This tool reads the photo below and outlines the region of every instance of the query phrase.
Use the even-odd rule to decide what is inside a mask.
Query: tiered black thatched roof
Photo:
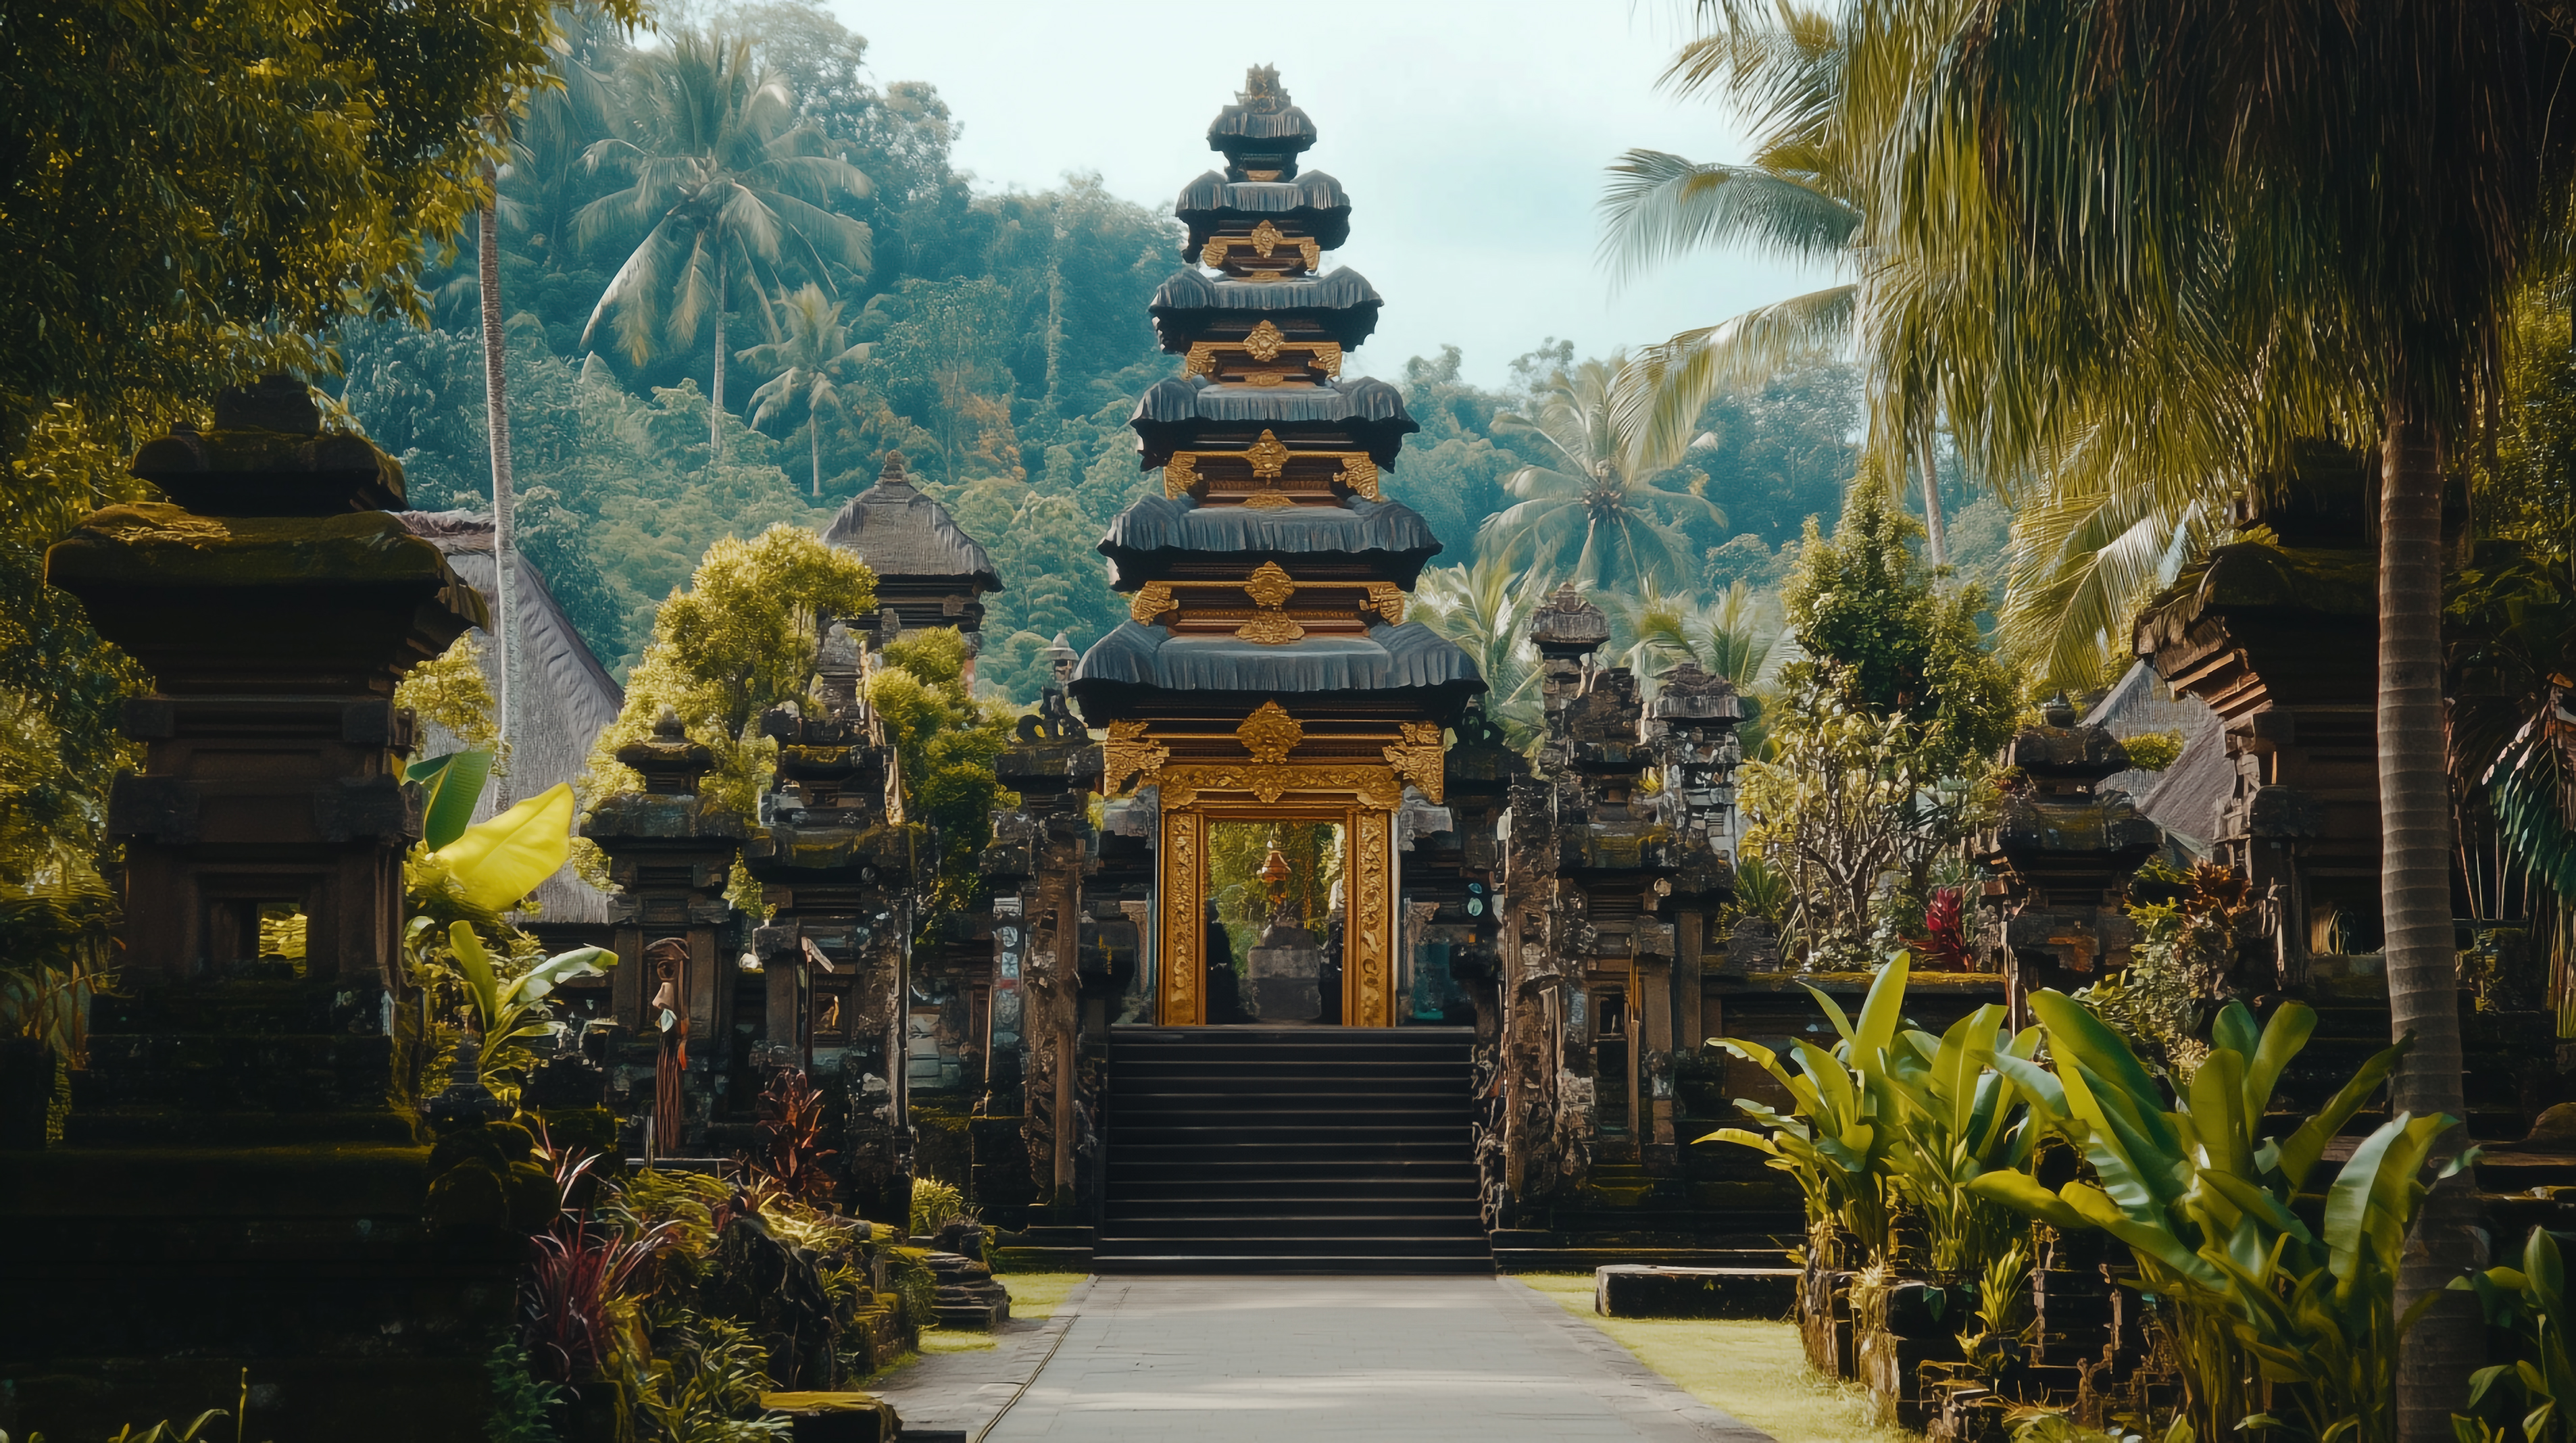
[[[1363,276],[1344,266],[1315,279],[1257,283],[1215,280],[1194,269],[1176,273],[1159,288],[1149,308],[1160,342],[1168,351],[1181,352],[1219,321],[1302,312],[1319,325],[1325,338],[1354,349],[1372,333],[1384,301]]]
[[[1135,502],[1114,519],[1098,549],[1112,561],[1113,585],[1122,590],[1168,575],[1175,564],[1196,554],[1241,558],[1247,570],[1268,560],[1296,570],[1298,562],[1329,558],[1357,561],[1409,590],[1425,564],[1443,548],[1425,521],[1406,505],[1354,497],[1345,506],[1264,508],[1203,504],[1187,496],[1176,498],[1148,497]]]
[[[1202,422],[1252,424],[1281,430],[1284,439],[1300,426],[1326,428],[1348,435],[1380,465],[1392,465],[1405,436],[1421,429],[1406,411],[1400,391],[1385,381],[1366,377],[1311,386],[1258,388],[1214,384],[1204,376],[1167,379],[1146,390],[1128,424],[1137,432],[1145,469],[1159,467],[1177,450],[1188,449]]]
[[[1156,692],[1226,692],[1242,694],[1344,695],[1378,701],[1409,701],[1443,713],[1487,689],[1474,664],[1460,649],[1419,623],[1372,626],[1365,636],[1310,636],[1292,646],[1267,645],[1224,635],[1174,636],[1168,629],[1130,621],[1103,637],[1084,657],[1070,687],[1092,723],[1116,718],[1127,706]]]

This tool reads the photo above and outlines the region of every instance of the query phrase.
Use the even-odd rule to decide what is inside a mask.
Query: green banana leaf
[[[473,811],[486,784],[495,758],[492,752],[478,749],[453,753],[411,764],[405,771],[406,779],[422,786],[424,795],[424,843],[431,852],[451,845],[471,826]]]

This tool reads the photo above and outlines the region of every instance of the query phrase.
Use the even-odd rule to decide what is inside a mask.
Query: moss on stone
[[[47,578],[54,583],[146,587],[273,586],[414,581],[438,587],[456,583],[437,546],[412,534],[389,512],[356,512],[324,517],[210,518],[173,505],[147,502],[111,506],[93,514],[48,553]]]

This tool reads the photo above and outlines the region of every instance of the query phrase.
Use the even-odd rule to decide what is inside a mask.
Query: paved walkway
[[[1028,1379],[1024,1392],[994,1376],[968,1387],[1000,1405],[1004,1391],[1017,1391],[997,1420],[969,1422],[993,1443],[1425,1443],[1555,1443],[1559,1440],[1644,1440],[1648,1443],[1769,1443],[1768,1436],[1693,1399],[1551,1302],[1508,1280],[1467,1278],[1102,1278],[1090,1282],[1044,1330],[1013,1341],[1007,1359],[981,1355],[982,1367]],[[909,1423],[929,1402],[926,1376],[910,1401],[888,1390]]]

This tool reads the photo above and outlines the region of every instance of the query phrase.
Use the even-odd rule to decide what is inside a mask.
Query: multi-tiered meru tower
[[[1189,184],[1177,205],[1191,266],[1163,285],[1150,308],[1162,344],[1184,370],[1145,393],[1132,419],[1144,469],[1161,469],[1164,495],[1129,506],[1100,543],[1133,617],[1090,648],[1069,688],[1089,725],[1106,729],[1104,791],[1135,794],[1155,817],[1154,904],[1143,980],[1151,1017],[1168,1027],[1239,1019],[1393,1026],[1399,1011],[1399,811],[1442,801],[1445,728],[1484,684],[1467,655],[1406,615],[1409,590],[1440,544],[1417,513],[1385,497],[1383,478],[1415,424],[1390,384],[1343,377],[1345,355],[1373,331],[1382,299],[1358,273],[1320,264],[1348,235],[1349,198],[1330,176],[1298,167],[1317,133],[1264,67],[1208,131],[1228,165]],[[1261,872],[1277,910],[1246,923],[1241,899],[1256,880],[1230,878],[1219,829],[1249,826],[1308,839],[1274,844]],[[1247,999],[1314,997],[1312,1013],[1263,1010]]]

